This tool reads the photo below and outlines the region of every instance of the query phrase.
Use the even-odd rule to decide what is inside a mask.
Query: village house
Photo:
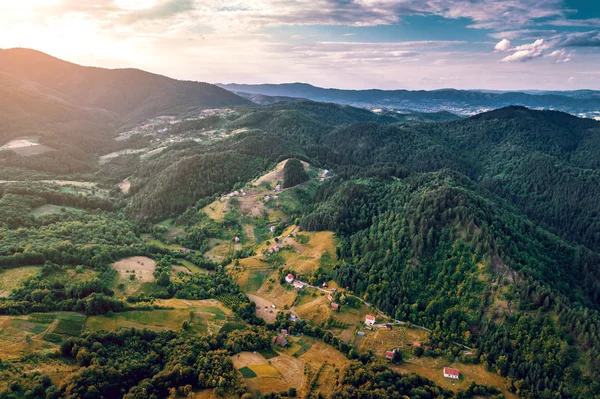
[[[357,335],[361,336],[365,336],[365,333],[363,331],[359,331],[358,330]]]
[[[275,229],[275,226],[270,226],[270,228],[269,228],[271,233],[274,233]]]
[[[275,338],[273,342],[274,345],[278,345],[283,347],[287,346],[287,341],[284,337],[280,336],[279,336]]]
[[[391,351],[386,351],[385,354],[386,359],[391,360],[392,360],[396,351],[395,349]]]
[[[290,273],[291,274],[289,274],[285,277],[285,281],[288,283],[292,283],[294,280],[294,275]]]
[[[294,284],[294,287],[298,289],[302,289],[304,288],[304,284],[302,282],[298,281],[294,281],[293,286]]]
[[[239,237],[235,237],[234,240],[235,243],[237,243],[241,240],[240,239]]]
[[[448,367],[444,367],[443,372],[444,377],[454,379],[459,379],[460,377],[460,373],[458,369]]]
[[[322,285],[323,290],[324,289],[328,288],[328,286],[326,282],[325,281]]]
[[[375,320],[376,320],[375,316],[371,315],[366,315],[365,320],[365,324],[369,326],[371,326],[375,324]]]
[[[288,335],[288,330],[286,329],[281,329],[281,334],[286,335]]]
[[[334,310],[339,310],[339,304],[335,302],[332,302],[331,304],[331,308]]]

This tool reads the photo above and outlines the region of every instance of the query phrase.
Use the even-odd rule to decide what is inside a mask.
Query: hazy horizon
[[[216,83],[269,84],[301,82],[320,87],[347,89],[386,89],[431,90],[443,88],[512,91],[600,89],[600,4],[581,0],[480,0],[348,0],[289,1],[275,0],[118,0],[112,1],[31,0],[22,2],[0,1],[0,48],[20,47],[35,49],[64,60],[84,65],[111,68],[137,68],[179,79]]]

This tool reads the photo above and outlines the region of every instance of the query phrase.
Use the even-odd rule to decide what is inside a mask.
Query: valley
[[[52,90],[63,104],[73,101],[102,108],[111,117],[98,128],[83,122],[93,133],[59,127],[3,133],[0,155],[0,399],[25,398],[287,398],[403,397],[420,398],[592,398],[600,396],[600,281],[600,202],[600,122],[563,113],[510,106],[462,118],[446,114],[401,114],[302,100],[250,104],[246,99],[207,84],[188,83],[134,71],[96,70],[117,94],[130,73],[147,81],[148,93],[134,92],[134,101],[119,108],[102,98],[83,100],[75,82],[67,80],[64,87],[28,71],[19,57],[1,66],[40,91]],[[93,71],[47,58],[53,68],[85,75]],[[31,154],[22,149],[41,145],[53,150]],[[151,107],[144,99],[159,96],[163,106]],[[179,89],[204,94],[179,97]],[[103,86],[89,83],[87,93]]]

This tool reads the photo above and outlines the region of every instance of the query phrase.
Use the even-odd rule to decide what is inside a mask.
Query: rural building
[[[273,233],[274,233],[275,229],[275,226],[270,226],[270,232]]]
[[[339,304],[334,302],[331,303],[331,308],[334,310],[338,310],[339,308]]]
[[[386,351],[385,354],[386,359],[391,360],[392,360],[396,351],[395,349],[391,351]]]
[[[443,372],[444,377],[454,379],[459,379],[460,375],[460,371],[454,368],[444,367]]]
[[[328,288],[328,285],[325,281],[322,285],[322,288]]]
[[[362,336],[366,335],[365,334],[363,331],[359,331],[358,330],[357,335]]]
[[[294,284],[294,287],[298,289],[302,289],[304,288],[304,284],[302,282],[298,281],[294,281],[293,286]]]
[[[274,339],[273,344],[278,345],[283,347],[287,346],[288,342],[287,341],[284,337],[280,336],[279,336]]]
[[[241,240],[240,239],[239,237],[235,237],[234,240],[235,243],[237,243]]]
[[[281,329],[281,334],[286,335],[288,334],[288,330],[286,329]]]
[[[375,316],[371,315],[366,315],[365,320],[365,324],[370,326],[375,324],[375,320],[376,320]]]
[[[294,275],[290,273],[291,274],[289,274],[285,277],[285,281],[288,283],[292,283],[294,280]]]
[[[331,293],[329,293],[328,295],[328,299],[331,303],[334,299]]]

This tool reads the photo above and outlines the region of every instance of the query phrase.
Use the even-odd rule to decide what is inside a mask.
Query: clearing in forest
[[[41,274],[42,266],[23,266],[25,267],[20,267],[8,269],[0,269],[0,298],[9,296],[12,291],[22,285],[22,283],[32,277],[38,276]]]
[[[154,281],[153,273],[156,269],[156,265],[155,261],[147,257],[136,256],[134,257],[126,258],[112,264],[113,268],[118,271],[119,275],[123,278],[130,278],[129,276],[133,274],[136,280],[143,282],[149,282]]]

